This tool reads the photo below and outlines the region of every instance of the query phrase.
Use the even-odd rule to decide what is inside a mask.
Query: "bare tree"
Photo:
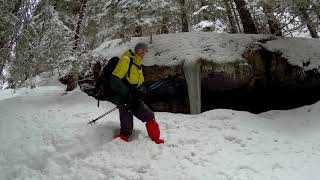
[[[243,26],[244,32],[244,33],[251,34],[257,34],[258,32],[253,20],[251,14],[247,8],[246,6],[246,2],[243,0],[234,0],[235,3]]]

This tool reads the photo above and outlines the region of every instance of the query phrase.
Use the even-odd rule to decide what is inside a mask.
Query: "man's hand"
[[[146,88],[142,85],[141,86],[137,88],[132,90],[131,92],[130,90],[129,96],[129,100],[132,105],[136,103],[141,99],[148,93]]]
[[[137,89],[141,94],[146,95],[147,94],[149,90],[143,85],[142,85]]]

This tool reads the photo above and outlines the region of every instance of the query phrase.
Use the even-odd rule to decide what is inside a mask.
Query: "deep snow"
[[[114,112],[102,119],[94,126],[87,125],[87,122],[112,108],[112,104],[104,102],[97,108],[95,100],[78,89],[66,95],[60,95],[65,91],[63,86],[51,84],[50,86],[41,86],[34,89],[19,89],[16,94],[9,90],[0,90],[0,180],[27,179],[58,179],[91,180],[114,179],[180,179],[187,180],[191,179],[248,180],[252,179],[257,180],[287,180],[318,179],[319,175],[320,151],[320,123],[319,119],[320,109],[320,103],[288,111],[272,111],[256,115],[246,112],[219,109],[210,111],[197,115],[189,115],[166,113],[156,113],[156,117],[160,125],[162,136],[167,142],[159,146],[148,139],[144,124],[135,119],[135,129],[129,143],[113,138],[119,129],[118,111]]]

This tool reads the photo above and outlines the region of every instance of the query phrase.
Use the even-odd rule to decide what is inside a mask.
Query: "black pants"
[[[133,116],[134,116],[143,122],[144,122],[155,119],[154,118],[154,112],[141,100],[140,100],[131,108],[119,108],[120,119],[120,123],[121,129],[120,133],[128,137],[132,134],[133,128]]]

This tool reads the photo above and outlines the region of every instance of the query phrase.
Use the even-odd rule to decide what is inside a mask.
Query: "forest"
[[[0,0],[0,88],[13,88],[22,86],[26,80],[44,72],[57,72],[72,71],[80,73],[81,69],[90,65],[92,58],[90,52],[106,41],[120,38],[124,42],[130,41],[132,37],[150,36],[162,34],[185,32],[211,32],[241,34],[271,34],[284,37],[298,37],[319,38],[320,20],[320,4],[318,0],[138,0],[110,0],[106,1],[100,0]]]

